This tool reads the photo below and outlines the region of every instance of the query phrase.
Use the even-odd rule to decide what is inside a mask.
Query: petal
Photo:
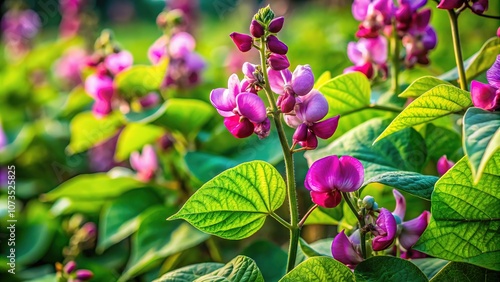
[[[298,118],[302,120],[307,122],[312,123],[316,122],[322,119],[328,112],[328,103],[325,97],[317,90],[313,89],[310,93],[306,95],[301,97],[301,103],[298,103],[296,113]]]
[[[367,15],[368,7],[370,5],[371,1],[372,0],[354,0],[353,4],[352,5],[352,11],[353,17],[358,21],[364,21]]]
[[[297,117],[298,116],[285,114],[284,117],[285,122],[288,126],[292,128],[296,128],[302,124],[304,122]]]
[[[491,67],[486,73],[486,76],[488,81],[490,85],[498,89],[499,87],[500,89],[500,55],[498,55],[494,63]],[[500,31],[500,26],[498,30]]]
[[[309,169],[306,175],[304,184],[306,189],[317,192],[328,192],[335,189],[334,182],[334,172],[339,168],[340,164],[339,160],[337,156],[333,155],[318,160],[313,163]]]
[[[425,31],[425,33],[422,39],[422,42],[426,50],[430,50],[435,48],[437,44],[437,35],[435,31],[432,27],[428,26]]]
[[[254,131],[254,125],[247,119],[236,115],[234,116],[225,118],[224,120],[224,124],[231,134],[237,138],[245,138],[251,135]]]
[[[193,52],[186,54],[184,57],[185,63],[185,67],[186,67],[188,72],[197,72],[202,70],[205,68],[206,64],[203,58],[198,54],[194,52]]]
[[[258,123],[254,124],[255,128],[254,127],[254,132],[258,137],[260,139],[266,138],[269,135],[271,126],[269,118],[266,118],[262,123]]]
[[[437,170],[439,175],[441,176],[445,174],[449,169],[453,167],[455,163],[454,162],[447,159],[446,155],[444,155],[438,160],[437,165]]]
[[[318,141],[316,136],[313,132],[309,131],[307,133],[307,137],[305,141],[299,141],[298,144],[304,148],[308,150],[312,150],[317,148],[318,144]]]
[[[269,35],[267,39],[267,44],[270,52],[271,51],[273,53],[284,55],[288,52],[288,48],[286,44],[279,40],[276,36],[272,35]]]
[[[393,194],[396,201],[396,206],[394,212],[393,210],[393,214],[399,217],[401,223],[404,219],[404,218],[406,210],[406,201],[404,197],[398,190],[394,189],[393,190]]]
[[[241,52],[246,52],[252,49],[253,38],[250,35],[234,32],[230,34],[230,36],[234,43]]]
[[[320,122],[314,123],[311,127],[312,130],[319,138],[326,139],[330,138],[335,132],[338,126],[340,115],[337,115],[337,116],[324,120]]]
[[[276,18],[271,21],[268,27],[268,30],[273,33],[277,33],[278,32],[282,29],[284,22],[284,17],[281,16]]]
[[[363,53],[360,51],[356,42],[349,42],[347,48],[347,53],[348,57],[353,64],[358,65],[365,63],[365,61],[363,57]]]
[[[137,171],[139,171],[141,168],[141,157],[139,153],[140,152],[134,151],[136,152],[131,153],[130,158],[130,164],[133,169]]]
[[[236,107],[236,103],[234,97],[231,95],[229,95],[229,90],[227,89],[222,88],[218,88],[213,90],[212,90],[210,94],[210,100],[213,106],[218,110],[228,112],[232,112],[235,107]]]
[[[311,191],[310,193],[312,200],[312,202],[322,207],[329,208],[333,208],[337,206],[341,202],[342,196],[340,192],[335,190],[332,190],[328,192],[319,192]]]
[[[339,166],[335,169],[332,167],[333,184],[335,188],[343,192],[352,192],[358,190],[364,182],[364,170],[363,166],[361,162],[355,158],[350,156],[343,156],[339,158]]]
[[[296,95],[302,96],[308,94],[312,89],[314,85],[314,76],[311,69],[309,65],[300,65],[293,71],[291,82],[292,88]]]
[[[463,5],[464,1],[465,0],[440,0],[442,1],[438,4],[437,8],[441,9],[445,9],[449,10],[450,9],[459,8]]]
[[[378,64],[382,64],[386,62],[387,61],[388,51],[388,46],[387,39],[383,36],[379,36],[376,38],[372,38],[364,39],[366,40],[362,43],[366,46],[365,47],[369,53],[370,58],[376,63]],[[360,41],[361,43],[361,38]]]
[[[374,237],[372,243],[372,247],[374,251],[379,251],[387,249],[394,241],[396,236],[397,226],[395,219],[391,212],[384,208],[380,208],[380,213],[376,221],[377,228],[378,228],[384,231],[384,233],[380,233]]]
[[[418,240],[427,227],[430,217],[430,212],[424,211],[420,216],[407,222],[403,222],[402,229],[399,239],[400,244],[407,250],[411,248]]]
[[[131,53],[127,51],[121,51],[121,52],[108,55],[105,60],[104,63],[106,67],[111,73],[115,75],[127,68],[131,66],[133,63],[133,57]]]
[[[188,33],[186,32],[179,32],[174,35],[171,38],[170,42],[168,46],[170,55],[174,58],[178,59],[182,58],[193,51],[195,48],[196,43],[194,37]]]
[[[157,156],[152,146],[151,145],[147,145],[143,147],[142,156],[142,169],[144,170],[155,171],[158,167],[158,163]]]
[[[229,93],[235,100],[235,98],[240,92],[240,81],[237,75],[236,74],[232,74],[229,78],[228,81],[228,85]]]
[[[472,80],[471,85],[471,94],[473,103],[475,107],[481,108],[485,110],[491,111],[498,107],[498,102],[499,98],[496,92],[498,92],[495,88],[487,84],[484,84],[480,82]]]
[[[306,141],[307,139],[308,128],[306,124],[300,124],[296,129],[293,135],[293,139],[292,137],[294,143],[301,141]]]
[[[156,64],[159,62],[162,57],[166,55],[167,51],[167,44],[168,40],[166,36],[162,36],[155,41],[148,50],[148,59],[149,59],[151,63]]]
[[[286,79],[286,72],[289,72],[291,78],[291,74],[289,70],[287,70],[277,71],[270,68],[268,68],[268,73],[269,83],[272,91],[280,95],[284,93],[284,88],[287,83],[285,79]]]
[[[268,59],[268,63],[272,69],[277,70],[282,70],[287,69],[290,65],[290,63],[286,55],[271,53],[271,54]]]
[[[254,93],[243,92],[236,97],[236,104],[238,110],[242,116],[248,118],[251,122],[258,123],[264,122],[267,118],[267,114],[265,105],[261,98],[257,95],[253,94]]]
[[[254,73],[256,69],[256,65],[252,64],[248,62],[245,62],[242,66],[242,71],[246,78],[255,79],[254,77]]]
[[[358,264],[363,261],[362,256],[357,252],[355,247],[353,244],[345,234],[345,230],[342,230],[334,239],[331,246],[332,256],[337,260],[348,266],[354,267]]]

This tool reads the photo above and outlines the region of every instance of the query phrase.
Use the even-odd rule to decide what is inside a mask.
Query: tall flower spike
[[[337,157],[335,154],[318,160],[312,164],[306,176],[304,185],[310,192],[313,202],[323,207],[332,208],[338,205],[341,200],[341,192],[352,192],[358,190],[361,186],[364,180],[364,169],[360,161],[355,158],[348,156]]]
[[[397,224],[395,219],[391,212],[384,208],[381,208],[379,215],[376,221],[376,226],[374,231],[372,231],[375,235],[372,242],[372,249],[375,251],[379,251],[387,249],[394,241],[396,237],[397,228]]]
[[[147,144],[143,149],[142,154],[139,154],[139,152],[133,152],[130,157],[130,161],[131,167],[139,173],[137,175],[140,180],[144,181],[148,181],[152,179],[155,173],[158,168],[158,162],[156,154],[152,146]]]
[[[353,241],[345,235],[345,230],[342,230],[334,239],[332,243],[331,250],[333,258],[337,260],[351,268],[353,268],[358,264],[363,261],[362,257],[359,253],[358,248]]]

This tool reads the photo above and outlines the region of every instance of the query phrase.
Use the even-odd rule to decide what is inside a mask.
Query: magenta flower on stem
[[[352,7],[352,11],[353,15],[356,20],[361,21],[358,31],[356,32],[356,36],[360,38],[374,38],[378,36],[380,32],[386,25],[390,25],[391,21],[394,11],[394,6],[391,0],[354,0]]]
[[[278,71],[268,68],[268,73],[270,86],[273,91],[281,96],[277,100],[277,105],[283,113],[290,113],[294,108],[296,101],[295,96],[303,96],[309,93],[312,89],[314,85],[314,76],[309,65],[298,65],[292,75],[292,73],[287,69]]]
[[[55,74],[58,79],[70,88],[74,87],[82,82],[81,73],[88,59],[86,51],[82,48],[72,48],[67,51],[57,62],[55,66]]]
[[[282,55],[273,53],[271,53],[268,58],[267,61],[269,65],[273,70],[278,70],[276,71],[287,69],[290,65],[290,63],[286,55]]]
[[[252,47],[253,43],[253,39],[250,35],[234,32],[230,34],[230,36],[234,43],[241,52],[248,52]]]
[[[114,92],[113,82],[112,78],[106,75],[97,73],[91,75],[86,79],[85,84],[85,89],[88,94],[95,100],[92,110],[96,117],[101,118],[109,114],[112,110],[112,99]]]
[[[158,168],[158,162],[156,153],[151,145],[145,145],[140,155],[139,152],[133,152],[130,157],[130,163],[132,168],[138,172],[137,176],[140,180],[145,182],[150,181],[153,177],[155,173]]]
[[[318,160],[313,163],[306,175],[304,185],[309,190],[314,203],[327,208],[332,208],[338,205],[342,200],[341,192],[352,192],[358,190],[364,182],[364,168],[360,161],[353,157],[345,156],[340,157],[333,155]]]
[[[286,44],[279,40],[276,36],[272,35],[271,35],[267,37],[267,41],[268,49],[272,52],[277,54],[286,55],[287,51],[288,53],[288,48]]]
[[[186,32],[179,32],[172,36],[168,47],[169,51],[171,57],[176,59],[183,58],[195,50],[196,42],[193,36]]]
[[[442,9],[449,9],[460,8],[465,2],[465,0],[441,0],[437,7],[437,8]]]
[[[483,14],[488,8],[489,2],[488,4],[488,0],[478,0],[473,3],[471,8],[472,8],[473,11],[479,14]]]
[[[378,36],[375,38],[362,38],[357,42],[349,42],[347,49],[347,54],[349,58],[355,65],[344,70],[344,73],[355,71],[359,71],[366,75],[369,79],[373,78],[378,71],[381,71],[385,78],[387,71],[386,61],[388,56],[387,53],[388,46],[387,39],[382,36]]]
[[[331,250],[333,258],[339,261],[349,267],[354,268],[358,264],[363,261],[362,257],[359,250],[360,246],[359,238],[355,236],[359,236],[359,232],[354,232],[349,238],[345,234],[345,230],[343,230],[338,234],[337,234],[332,243]]]
[[[446,155],[445,155],[440,158],[439,159],[437,163],[437,169],[439,176],[441,176],[445,174],[448,170],[452,168],[455,163],[455,162],[448,160]]]
[[[284,24],[284,17],[281,16],[281,17],[274,18],[270,23],[268,27],[268,30],[272,33],[278,33],[282,28]]]
[[[494,111],[500,109],[500,55],[498,55],[494,63],[490,69],[486,73],[486,77],[489,84],[485,84],[474,80],[471,83],[471,91],[472,101],[475,107],[481,108],[488,111]]]
[[[115,75],[124,70],[130,67],[133,63],[133,57],[131,53],[127,51],[119,51],[121,52],[111,54],[106,57],[104,63],[107,69],[114,75]]]
[[[245,138],[249,136],[255,132],[260,138],[264,138],[268,136],[270,128],[270,122],[267,116],[266,108],[264,103],[258,95],[245,91],[248,82],[244,80],[240,82],[236,74],[230,76],[228,83],[228,89],[220,88],[212,90],[210,97],[212,105],[216,108],[220,115],[224,117],[224,124],[233,136],[240,138]]]
[[[391,212],[384,208],[381,208],[379,215],[377,219],[375,228],[372,232],[375,236],[372,242],[372,249],[375,251],[379,251],[387,249],[394,241],[396,237],[397,225],[396,221],[394,217]]]

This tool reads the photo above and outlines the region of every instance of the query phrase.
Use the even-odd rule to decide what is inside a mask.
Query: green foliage
[[[225,265],[221,263],[215,263],[209,262],[211,263],[203,263],[192,265],[186,266],[173,271],[167,273],[152,282],[191,282],[196,281],[200,278],[223,267]]]
[[[460,262],[466,262],[494,270],[500,270],[500,232],[500,212],[498,208],[500,204],[500,156],[500,152],[495,154],[487,164],[482,177],[477,185],[473,184],[472,172],[468,164],[468,158],[464,157],[437,182],[432,197],[432,216],[429,225],[414,248],[418,250],[439,258]]]
[[[417,266],[426,276],[429,280],[430,279],[436,275],[443,267],[449,263],[448,261],[436,258],[424,258],[420,259],[412,259],[411,262]]]
[[[470,162],[474,183],[477,184],[490,158],[497,152],[500,147],[500,113],[491,112],[476,108],[469,108],[466,113],[463,120],[463,144],[464,150]]]
[[[430,281],[435,282],[446,282],[451,280],[456,281],[491,281],[491,282],[500,280],[500,272],[496,271],[493,271],[475,266],[470,264],[457,262],[449,262],[445,267],[441,269],[437,275],[433,277]]]
[[[242,239],[250,236],[259,230],[264,223],[266,216],[280,207],[284,203],[286,187],[283,178],[273,166],[265,162],[259,161],[252,161],[227,170],[202,186],[184,205],[179,212],[169,218],[169,220],[178,219],[184,219],[202,231],[228,239]]]
[[[125,126],[118,139],[116,149],[115,156],[115,160],[122,161],[128,158],[132,152],[136,151],[140,151],[145,145],[152,143],[161,137],[166,131],[162,128],[157,126],[145,124],[135,123],[130,123]]]
[[[261,272],[263,277],[266,282],[278,281],[285,274],[287,258],[287,253],[281,248],[275,244],[266,240],[259,240],[253,242],[244,249],[241,254],[249,257],[254,260]]]
[[[338,225],[339,223],[340,218],[341,220],[343,214],[341,209],[332,209],[320,207],[317,207],[309,216],[305,222],[305,225],[314,224],[334,225]]]
[[[442,127],[430,123],[425,126],[425,140],[428,151],[429,157],[432,160],[438,160],[441,156],[445,155],[449,157],[453,156],[461,147],[461,136],[456,131]]]
[[[426,277],[418,267],[409,261],[394,257],[384,256],[377,256],[367,259],[356,266],[354,273],[357,282],[370,281],[384,281],[391,282],[410,281],[415,282],[424,281],[428,281]]]
[[[336,281],[341,282],[355,281],[354,276],[349,268],[336,260],[328,257],[317,256],[308,259],[297,266],[280,280],[280,282],[309,281]]]
[[[328,117],[349,112],[367,107],[370,103],[370,83],[364,74],[357,72],[353,72],[338,76],[327,82],[323,83],[319,90],[324,95],[328,102],[329,106],[329,112]]]
[[[6,164],[10,162],[21,154],[26,150],[35,137],[36,131],[36,127],[30,124],[26,124],[28,125],[23,126],[15,138],[11,143],[0,149],[0,164]]]
[[[66,117],[70,116],[77,113],[93,102],[92,97],[87,94],[83,86],[80,85],[76,87],[69,93],[67,98],[61,110],[60,115]]]
[[[374,144],[387,136],[403,129],[417,125],[426,123],[441,117],[454,113],[458,113],[464,110],[472,104],[470,93],[450,85],[439,85],[429,90],[416,99],[401,112],[374,142]]]
[[[158,92],[162,83],[163,82],[168,64],[168,60],[164,60],[157,65],[152,66],[142,65],[135,65],[117,74],[114,80],[114,84],[121,96],[128,100],[138,97],[142,97],[152,92]]]
[[[450,85],[448,82],[444,81],[433,76],[424,76],[417,79],[413,82],[400,94],[398,96],[402,98],[408,98],[413,97],[415,98],[420,96],[436,86],[444,84],[446,85]]]

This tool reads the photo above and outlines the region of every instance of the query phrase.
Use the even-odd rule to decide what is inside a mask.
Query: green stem
[[[397,31],[396,26],[396,22],[394,19],[392,26],[393,26],[393,30],[391,40],[391,51],[392,55],[391,76],[391,90],[393,91],[394,95],[398,95],[400,91],[399,82],[399,57],[400,53],[399,46],[399,40]]]
[[[272,212],[270,214],[271,218],[272,217],[276,220],[281,224],[287,228],[287,229],[291,229],[291,225],[278,215],[276,213]]]
[[[459,34],[458,27],[458,16],[453,9],[448,10],[448,13],[451,27],[453,44],[457,68],[458,69],[459,79],[461,89],[468,91],[467,82],[463,61]]]
[[[215,262],[223,262],[223,260],[216,243],[215,242],[213,237],[209,237],[207,241],[206,242],[207,247],[209,251],[210,255]]]
[[[290,240],[287,267],[287,272],[291,271],[294,268],[297,254],[297,250],[300,234],[300,230],[298,224],[298,210],[294,171],[293,156],[288,143],[281,119],[281,115],[277,108],[275,99],[270,87],[266,64],[266,57],[267,47],[265,41],[261,39],[260,53],[261,61],[261,65],[265,82],[265,87],[264,89],[269,102],[272,114],[282,149],[284,157],[286,176],[287,193],[290,212]]]
[[[366,234],[363,229],[365,225],[364,212],[362,213],[364,214],[359,214],[357,209],[356,208],[353,204],[350,198],[349,193],[345,192],[341,192],[342,195],[348,206],[356,217],[358,219],[360,231],[361,247],[362,256],[365,260],[366,258]]]
[[[309,216],[318,206],[316,203],[315,205],[311,207],[303,217],[298,224],[299,228],[301,228],[302,227]]]

